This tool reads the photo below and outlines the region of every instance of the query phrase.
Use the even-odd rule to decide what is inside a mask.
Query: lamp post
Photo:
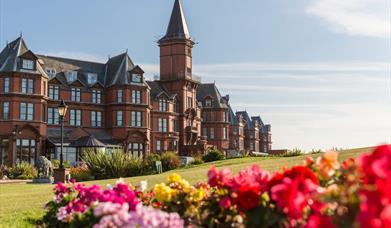
[[[69,170],[68,170],[64,168],[63,159],[63,138],[64,118],[66,114],[67,110],[67,106],[64,101],[65,100],[61,100],[60,105],[56,108],[58,108],[59,117],[61,126],[61,139],[60,158],[60,166],[59,168],[54,170],[54,181],[55,183],[60,182],[66,182],[69,176]]]
[[[21,132],[18,125],[15,125],[15,128],[13,132],[12,133],[13,137],[14,135],[15,140],[15,144],[13,156],[13,164],[15,164],[17,159],[17,145],[18,135],[22,133]]]
[[[59,106],[58,107],[58,111],[60,120],[61,128],[61,140],[60,157],[60,169],[62,169],[64,168],[63,161],[63,138],[64,118],[66,114],[67,110],[67,106],[64,101],[65,100],[61,100],[61,102]]]

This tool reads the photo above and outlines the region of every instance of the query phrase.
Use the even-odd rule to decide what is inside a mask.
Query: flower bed
[[[49,226],[70,227],[211,227],[377,227],[391,227],[391,167],[391,145],[379,146],[372,154],[363,155],[357,160],[349,159],[340,164],[337,160],[338,152],[326,152],[315,161],[310,157],[305,160],[303,164],[272,174],[263,171],[255,165],[239,172],[236,176],[228,169],[217,170],[213,167],[208,171],[208,183],[201,182],[192,185],[176,173],[169,176],[167,182],[155,185],[151,191],[146,191],[146,182],[141,183],[137,188],[120,181],[115,185],[104,189],[96,185],[88,187],[81,184],[74,183],[69,186],[60,183],[56,185],[54,199],[46,205],[47,211],[43,221]]]

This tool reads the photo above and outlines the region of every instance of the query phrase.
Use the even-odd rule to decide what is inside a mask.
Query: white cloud
[[[386,38],[391,36],[390,4],[390,0],[312,0],[307,9],[307,13],[317,16],[325,21],[333,31],[350,35],[357,35],[373,37]]]

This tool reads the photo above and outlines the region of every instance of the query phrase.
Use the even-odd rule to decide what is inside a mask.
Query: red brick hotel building
[[[34,164],[38,156],[43,155],[55,159],[59,158],[60,135],[59,115],[57,109],[61,99],[68,105],[64,126],[64,159],[72,163],[77,161],[82,148],[98,145],[107,150],[120,147],[124,152],[139,156],[173,150],[181,155],[191,155],[204,152],[207,148],[214,147],[225,152],[234,151],[240,152],[251,151],[268,152],[271,148],[271,126],[263,123],[260,117],[250,117],[247,112],[238,112],[234,113],[229,103],[229,95],[222,96],[214,83],[204,84],[192,74],[192,49],[194,45],[187,27],[180,0],[176,0],[166,34],[158,42],[160,49],[160,79],[152,81],[144,80],[144,72],[141,67],[135,64],[126,52],[108,59],[107,63],[102,63],[41,55],[35,53],[29,49],[22,36],[7,44],[0,54],[0,164],[11,164],[24,161]]]

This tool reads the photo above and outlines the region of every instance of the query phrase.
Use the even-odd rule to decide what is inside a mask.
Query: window
[[[93,84],[97,82],[97,74],[95,73],[89,73],[88,72],[87,77],[88,84]]]
[[[249,144],[250,148],[250,150],[254,150],[254,143],[252,142],[250,142],[250,146]]]
[[[73,101],[80,102],[80,98],[81,90],[80,88],[72,88],[71,91],[71,100]]]
[[[48,119],[47,123],[50,124],[58,125],[59,123],[59,116],[58,109],[56,108],[48,108]]]
[[[223,128],[223,139],[228,139],[228,132],[227,128]]]
[[[177,100],[175,100],[174,103],[173,107],[174,105],[174,112],[179,112],[179,104]]]
[[[20,103],[20,120],[33,120],[34,112],[34,105],[31,103]]]
[[[215,121],[215,117],[216,113],[214,112],[210,112],[210,121]]]
[[[46,72],[50,79],[51,78],[53,77],[56,76],[56,70],[55,69],[47,68],[46,67]]]
[[[3,92],[5,93],[9,93],[10,91],[10,78],[6,77],[8,78],[4,78],[3,81]]]
[[[207,136],[207,128],[203,128],[202,131],[202,136]]]
[[[233,130],[233,135],[237,135],[238,133],[238,128],[235,127],[231,130]]]
[[[227,116],[227,112],[223,112],[222,115],[223,113],[223,122],[227,122],[228,120]]]
[[[128,153],[132,155],[134,157],[142,157],[143,155],[144,150],[143,149],[144,147],[142,143],[130,143],[128,146]]]
[[[3,120],[7,120],[9,117],[9,102],[3,102],[2,112],[2,116]]]
[[[167,119],[161,118],[159,118],[158,121],[158,131],[161,132],[167,132]]]
[[[192,108],[193,106],[193,101],[192,97],[188,97],[187,100],[187,102],[188,108]]]
[[[132,90],[132,103],[135,104],[141,104],[141,91],[136,90]]]
[[[116,118],[116,125],[119,126],[123,126],[123,112],[121,111],[117,111]]]
[[[202,113],[202,117],[203,121],[208,121],[207,114],[204,110]]]
[[[34,80],[32,79],[27,79],[23,78],[22,81],[22,88],[21,90],[23,94],[33,94],[34,92]]]
[[[117,91],[117,98],[116,96],[117,100],[118,103],[122,103],[123,101],[123,91],[124,90],[120,89],[118,90]]]
[[[215,137],[215,129],[214,128],[210,128],[209,131],[209,137],[210,139],[214,139]]]
[[[16,161],[17,163],[21,163],[23,161],[29,163],[33,165],[35,164],[35,159],[37,155],[36,152],[37,152],[36,148],[36,144],[35,140],[25,139],[18,139],[16,142],[16,147],[17,145],[16,152]]]
[[[77,72],[75,71],[68,71],[66,74],[66,78],[68,82],[72,82],[76,80],[77,78]]]
[[[131,127],[141,127],[142,125],[142,119],[141,112],[132,111],[131,114]]]
[[[49,85],[49,98],[53,100],[59,100],[59,86],[57,86]]]
[[[156,145],[156,149],[157,151],[161,151],[161,141],[159,140],[157,140]]]
[[[81,110],[70,110],[70,125],[73,126],[81,126]]]
[[[34,70],[34,62],[33,60],[23,59],[22,60],[22,67],[23,69]]]
[[[9,165],[7,164],[8,160],[8,155],[9,143],[9,139],[0,139],[0,166],[1,164],[5,165]]]
[[[212,99],[208,98],[206,99],[205,100],[205,107],[211,107],[212,105]]]
[[[142,76],[139,74],[132,74],[132,82],[141,83],[142,81]]]
[[[92,102],[95,103],[100,104],[101,102],[101,91],[99,90],[92,90]]]
[[[174,120],[173,122],[174,126],[174,130],[175,132],[179,132],[179,121],[178,120]]]
[[[102,125],[102,113],[100,112],[95,111],[91,111],[91,126],[94,127],[101,127]]]
[[[167,110],[167,100],[165,99],[159,99],[159,111],[166,112]]]

